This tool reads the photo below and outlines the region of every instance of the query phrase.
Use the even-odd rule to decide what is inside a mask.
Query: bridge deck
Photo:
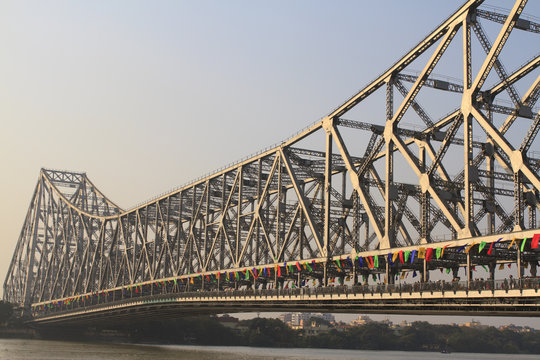
[[[461,282],[435,282],[408,284],[348,286],[286,289],[255,289],[224,291],[211,291],[172,293],[131,297],[117,300],[105,298],[101,300],[95,298],[89,305],[73,303],[62,307],[34,313],[33,324],[48,324],[62,322],[74,322],[104,320],[115,321],[124,317],[149,317],[156,313],[161,317],[172,315],[208,313],[267,311],[288,311],[303,310],[333,312],[349,312],[452,315],[463,315],[540,316],[540,279],[532,278],[510,283],[506,280]]]

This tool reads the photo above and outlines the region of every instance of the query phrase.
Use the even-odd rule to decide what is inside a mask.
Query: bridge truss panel
[[[507,15],[479,9],[482,0],[470,0],[389,69],[322,120],[278,146],[140,206],[125,212],[98,191],[85,174],[42,169],[4,285],[4,299],[25,305],[110,289],[194,274],[314,260],[321,262],[368,252],[414,246],[440,241],[442,236],[455,240],[538,229],[537,215],[540,208],[540,161],[532,150],[538,149],[539,112],[534,108],[540,93],[538,56],[508,73],[500,56],[506,44],[522,34],[535,35],[536,23],[520,21],[526,0],[517,1]],[[385,103],[379,122],[365,122],[359,109],[365,100],[376,95],[385,84]],[[438,118],[428,115],[425,92],[436,92],[436,96],[447,99],[451,112]],[[451,60],[461,64],[461,78],[454,81],[435,75],[438,63]],[[480,21],[491,20],[501,25],[491,43]],[[336,270],[331,262],[311,275],[323,279]],[[509,135],[517,127],[525,129],[521,139]],[[510,105],[497,102],[500,96],[510,96]],[[462,50],[457,61],[450,49],[456,47]],[[423,68],[413,74],[409,68],[412,63]],[[414,127],[405,123],[415,119]]]

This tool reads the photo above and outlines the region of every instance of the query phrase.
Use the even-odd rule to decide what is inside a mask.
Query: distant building
[[[314,313],[316,314],[312,314],[311,317],[320,318],[330,323],[335,322],[335,318],[333,314],[329,313]]]
[[[333,314],[327,313],[312,313],[306,312],[304,313],[296,312],[294,313],[286,313],[281,315],[280,318],[284,323],[288,324],[291,328],[296,329],[302,329],[309,326],[311,318],[317,318],[322,319],[330,323],[335,322],[335,318]]]
[[[312,336],[328,332],[330,328],[330,326],[317,321],[316,319],[312,319],[310,323],[306,326],[304,326],[304,333],[309,336]]]
[[[310,313],[300,313],[296,312],[298,313],[292,313],[291,316],[291,320],[290,322],[291,326],[300,326],[304,324],[304,323],[308,323],[312,316],[312,314]]]
[[[513,324],[508,324],[510,325],[503,325],[498,328],[500,330],[507,330],[515,332],[523,333],[527,332],[532,332],[535,330],[527,326],[521,327],[523,326],[517,326]]]
[[[469,322],[466,322],[466,323],[459,325],[463,327],[478,328],[486,328],[489,326],[485,325],[484,325],[477,321],[473,320]]]
[[[337,322],[339,323],[334,323],[333,329],[338,330],[336,331],[342,332],[352,328],[353,326],[349,324],[342,322]]]
[[[280,315],[279,318],[282,322],[286,324],[291,322],[292,320],[292,313],[284,313]]]
[[[372,322],[372,319],[365,315],[361,315],[356,319],[351,321],[351,325],[354,326],[359,326],[367,324],[367,323]]]

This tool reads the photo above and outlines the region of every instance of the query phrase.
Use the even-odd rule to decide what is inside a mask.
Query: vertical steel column
[[[384,223],[385,229],[384,242],[383,247],[394,247],[394,226],[393,222],[394,218],[393,199],[393,163],[393,148],[394,146],[392,138],[394,130],[394,123],[392,122],[393,114],[393,82],[391,78],[387,80],[386,93],[386,126],[384,134],[386,145],[386,150],[385,163],[386,167],[385,186],[385,216]]]
[[[226,179],[227,174],[223,172],[222,179],[221,210],[221,223],[224,223],[225,219],[226,193],[227,184]],[[223,226],[219,235],[220,242],[219,267],[221,270],[225,267],[224,263],[225,259],[225,237],[224,233],[225,229]],[[218,230],[219,232],[219,227]]]
[[[421,225],[420,235],[421,237],[421,243],[427,243],[429,238],[429,221],[430,223],[429,210],[430,200],[428,191],[424,191],[420,194],[421,204],[420,202]],[[425,145],[421,144],[419,148],[419,167],[424,174],[426,171],[426,150]]]
[[[472,166],[473,149],[472,144],[473,130],[471,110],[474,96],[471,90],[472,82],[471,55],[471,37],[470,18],[471,14],[468,12],[463,21],[462,29],[463,33],[463,74],[464,86],[461,110],[463,115],[464,127],[464,191],[463,195],[464,201],[464,228],[459,237],[468,237],[472,236],[472,223],[474,214],[473,189],[473,183],[475,180],[471,172],[475,170]]]
[[[470,289],[471,287],[472,273],[471,264],[470,253],[467,253],[466,260],[466,266],[467,284],[467,288]]]
[[[523,198],[522,175],[519,170],[514,173],[514,228],[513,230],[514,232],[523,230],[524,225],[523,221],[524,213]]]
[[[278,178],[277,181],[277,192],[276,197],[277,195],[276,208],[276,213],[275,244],[275,250],[279,249],[280,232],[281,224],[281,215],[280,217],[281,209],[282,183],[282,176],[283,168],[282,159],[278,152],[275,156],[278,156],[277,163]],[[281,259],[276,259],[279,260]]]
[[[241,240],[241,227],[242,205],[242,201],[243,179],[243,166],[241,165],[238,169],[239,174],[238,175],[238,195],[237,210],[236,229],[235,254],[235,267],[240,266],[240,261],[239,256]]]
[[[32,235],[27,244],[31,247],[27,251],[27,259],[28,257],[24,285],[24,289],[23,293],[24,299],[24,307],[28,306],[31,302],[31,291],[30,293],[31,285],[35,282],[35,278],[33,275],[33,270],[35,257],[35,253],[37,245],[38,237],[39,222],[41,210],[41,205],[43,190],[43,179],[41,176],[38,187],[35,193],[36,197],[35,208],[35,214],[33,218],[33,224]],[[46,244],[42,247],[45,248]]]
[[[423,260],[423,282],[428,282],[429,280],[429,271],[427,262],[425,258]]]
[[[259,157],[257,165],[257,206],[257,213],[253,217],[253,221],[257,221],[256,226],[255,252],[255,263],[258,264],[260,263],[259,253],[260,253],[259,245],[260,241],[260,212],[259,214],[260,203],[262,202],[261,195],[262,168],[262,159]]]
[[[329,250],[330,236],[330,213],[331,203],[330,198],[332,183],[332,136],[331,129],[333,126],[333,119],[327,119],[325,124],[326,138],[325,168],[323,196],[324,211],[323,212],[324,216],[323,253],[326,259],[324,266],[324,286],[328,286],[328,260],[330,256]]]
[[[517,262],[518,279],[520,283],[523,276],[522,257],[521,249],[520,248],[519,244],[516,244],[517,252],[516,250],[517,256],[516,262]]]

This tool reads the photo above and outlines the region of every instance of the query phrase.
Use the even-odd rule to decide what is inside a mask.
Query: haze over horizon
[[[192,2],[170,0],[157,3],[145,1],[90,2],[84,1],[4,1],[0,3],[0,42],[3,55],[0,59],[0,117],[2,121],[0,147],[3,175],[0,179],[0,217],[1,221],[0,276],[3,282],[41,167],[85,172],[104,194],[125,209],[284,139],[327,114],[396,61],[460,6],[464,1],[343,1],[338,4],[324,1],[222,2],[215,0]],[[535,319],[517,318],[489,318],[499,324],[508,322],[540,328]],[[524,13],[540,15],[540,2],[529,1]],[[493,2],[504,8],[513,4],[500,0]],[[425,317],[429,321],[446,321],[439,317]],[[393,319],[402,316],[379,315]],[[486,318],[473,317],[481,322]]]

